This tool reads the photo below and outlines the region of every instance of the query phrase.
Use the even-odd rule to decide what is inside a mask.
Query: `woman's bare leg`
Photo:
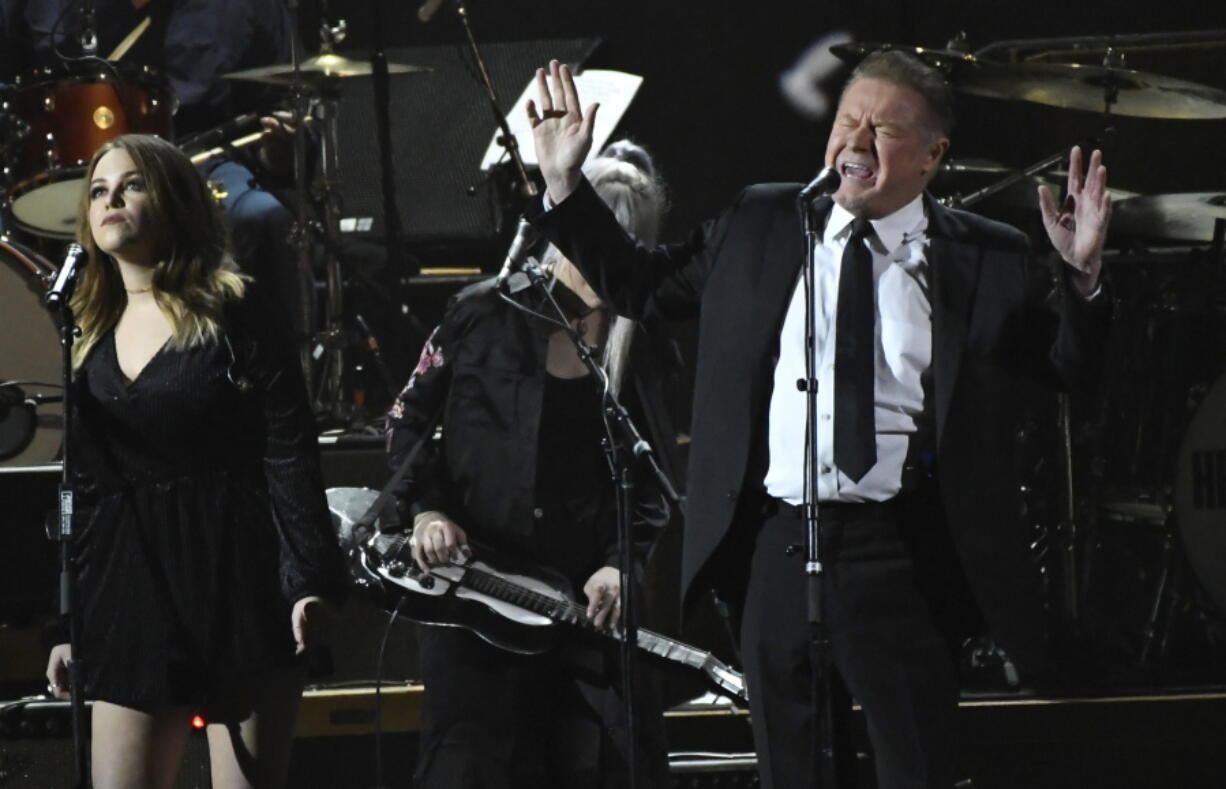
[[[174,784],[190,730],[191,710],[186,708],[170,708],[151,714],[106,702],[97,701],[93,703],[91,748],[93,789],[168,789]]]
[[[207,728],[214,789],[278,789],[284,785],[287,777],[295,723],[305,676],[301,670],[293,669],[274,672],[252,687],[249,705],[251,712],[243,720],[221,723],[210,723]]]

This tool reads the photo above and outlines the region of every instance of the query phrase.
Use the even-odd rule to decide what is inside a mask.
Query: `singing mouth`
[[[873,169],[865,165],[851,162],[846,162],[841,165],[840,170],[841,175],[845,178],[861,181],[867,181],[872,180],[875,176]]]

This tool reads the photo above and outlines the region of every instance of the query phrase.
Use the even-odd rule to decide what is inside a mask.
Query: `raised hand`
[[[580,182],[582,166],[592,145],[594,119],[598,108],[597,104],[589,105],[586,110],[581,110],[576,88],[570,68],[554,60],[550,62],[548,78],[544,69],[537,69],[536,76],[540,100],[540,108],[530,99],[527,105],[527,112],[532,129],[537,158],[551,200],[556,204],[567,198]]]
[[[1101,151],[1096,150],[1091,154],[1088,166],[1083,173],[1081,148],[1074,146],[1070,153],[1065,203],[1058,210],[1052,192],[1045,186],[1039,187],[1039,201],[1044,224],[1053,246],[1066,262],[1076,270],[1072,280],[1083,295],[1090,295],[1097,287],[1102,264],[1102,251],[1111,214],[1111,199],[1106,187],[1107,170],[1103,164]]]

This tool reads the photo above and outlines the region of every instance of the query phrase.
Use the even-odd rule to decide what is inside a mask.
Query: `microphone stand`
[[[521,196],[527,199],[535,197],[539,191],[536,185],[530,178],[520,153],[518,141],[507,122],[506,115],[499,106],[499,100],[469,22],[469,12],[465,0],[460,0],[456,4],[456,11],[464,28],[469,46],[471,50],[488,97],[490,107],[501,132],[497,142],[507,151],[513,162]]]
[[[374,20],[374,44],[371,55],[376,133],[380,155],[381,185],[386,238],[385,243],[389,264],[399,267],[405,261],[404,250],[403,230],[397,202],[395,172],[391,146],[390,116],[389,112],[390,96],[390,81],[385,50],[385,38],[383,30],[383,14],[384,0],[372,0],[372,13]],[[415,266],[411,274],[418,273]]]
[[[74,443],[72,346],[78,333],[74,315],[69,303],[75,281],[65,282],[60,299],[50,305],[58,314],[62,364],[63,391],[62,398],[64,414],[61,477],[59,488],[59,518],[48,537],[59,544],[60,579],[60,616],[67,623],[71,657],[68,663],[71,721],[74,749],[75,787],[86,789],[90,786],[89,751],[86,733],[83,664],[80,640],[79,613],[76,600],[76,578],[74,562],[74,518],[75,490],[73,476],[75,454],[72,450]]]
[[[796,384],[806,395],[806,443],[803,492],[804,499],[806,603],[810,637],[813,718],[816,723],[816,748],[813,754],[813,785],[827,789],[837,787],[834,746],[832,682],[832,647],[823,604],[824,567],[822,561],[825,548],[818,506],[818,384],[814,359],[817,315],[814,290],[816,279],[815,250],[821,239],[812,199],[798,200],[806,243],[803,279],[805,310],[805,377]]]
[[[670,503],[679,504],[679,496],[660,467],[651,446],[642,436],[610,387],[607,373],[595,359],[591,348],[571,326],[550,291],[548,279],[535,262],[531,260],[522,268],[532,284],[540,290],[545,300],[553,306],[566,333],[575,347],[580,358],[601,387],[604,414],[613,425],[606,453],[617,489],[616,503],[619,555],[621,574],[620,600],[622,616],[619,638],[624,704],[627,721],[628,787],[635,789],[639,786],[637,756],[639,751],[637,712],[635,701],[638,632],[637,613],[632,586],[634,579],[632,552],[632,517],[634,501],[633,463],[637,460],[644,460]]]

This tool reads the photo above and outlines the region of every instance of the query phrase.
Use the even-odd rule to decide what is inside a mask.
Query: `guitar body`
[[[566,580],[539,570],[530,574],[506,560],[471,559],[463,564],[454,564],[432,568],[430,575],[423,574],[412,562],[407,543],[394,547],[395,537],[380,536],[375,539],[385,544],[379,548],[405,554],[402,559],[375,561],[369,552],[363,552],[361,560],[368,573],[378,578],[384,589],[400,599],[400,613],[406,617],[422,624],[465,628],[498,648],[522,654],[537,654],[552,648],[559,640],[558,623],[553,619],[507,600],[486,593],[468,583],[475,576],[490,576],[531,593],[534,600],[549,598],[564,604],[573,602]]]
[[[474,545],[463,557],[433,566],[424,574],[412,559],[409,533],[369,531],[380,527],[379,519],[371,518],[378,494],[365,489],[333,488],[327,494],[338,538],[351,557],[350,568],[358,584],[382,596],[382,605],[422,624],[465,628],[496,647],[520,654],[538,654],[551,648],[568,632],[618,641],[622,636],[619,626],[597,628],[586,615],[586,605],[577,602],[567,580],[553,571]],[[706,651],[639,627],[635,637],[640,654],[701,672],[716,691],[746,700],[743,676]]]

